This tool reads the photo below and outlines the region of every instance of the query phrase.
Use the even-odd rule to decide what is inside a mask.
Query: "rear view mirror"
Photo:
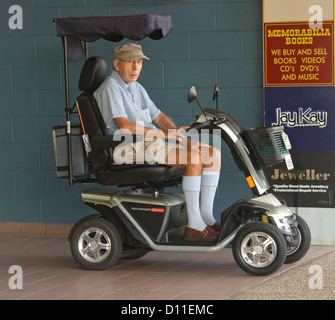
[[[192,86],[189,91],[188,94],[187,99],[189,103],[190,103],[196,99],[197,98],[197,94],[195,86]]]
[[[195,100],[197,101],[197,103],[199,106],[201,110],[204,115],[206,120],[207,120],[206,114],[205,113],[197,98],[197,94],[195,86],[192,86],[189,91],[188,94],[187,99],[189,103],[190,103]]]

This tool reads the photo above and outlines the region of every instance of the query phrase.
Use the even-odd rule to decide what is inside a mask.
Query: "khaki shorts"
[[[146,163],[151,164],[159,163],[160,164],[164,164],[167,156],[170,151],[175,148],[180,146],[176,144],[171,142],[166,142],[165,140],[158,138],[150,140],[144,140],[124,145],[121,144],[114,149],[113,156],[114,162],[117,164],[142,164]]]

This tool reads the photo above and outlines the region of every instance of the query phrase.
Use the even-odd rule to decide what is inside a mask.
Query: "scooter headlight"
[[[293,222],[294,221],[292,221],[294,217],[292,214],[291,216],[287,216],[280,218],[279,217],[279,222],[283,224],[289,224]]]

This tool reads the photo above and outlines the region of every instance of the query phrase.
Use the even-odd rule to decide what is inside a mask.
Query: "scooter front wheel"
[[[288,246],[288,250],[287,257],[285,263],[290,264],[288,263],[293,263],[303,258],[308,251],[310,247],[311,241],[311,235],[310,230],[306,222],[299,216],[297,216],[298,227],[297,228],[297,236],[296,236],[298,240],[297,246]]]
[[[246,224],[239,230],[234,239],[232,250],[233,250],[233,255],[236,262],[242,270],[253,276],[263,276],[268,275],[276,271],[284,264],[287,254],[287,245],[284,237],[278,228],[271,224],[263,222],[252,222]]]
[[[117,229],[108,221],[104,219],[91,217],[74,226],[70,242],[71,251],[74,258],[81,267],[92,270],[104,270],[113,266],[119,259],[122,248],[122,243],[120,235]]]

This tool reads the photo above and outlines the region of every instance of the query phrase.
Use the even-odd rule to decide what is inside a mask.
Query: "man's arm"
[[[166,116],[162,111],[154,121],[154,123],[160,128],[165,131],[169,130],[170,129],[174,129],[177,131],[181,130],[185,130],[189,128],[189,126],[183,126],[177,127],[168,116]]]
[[[126,133],[141,135],[148,137],[173,138],[179,141],[184,137],[179,130],[185,129],[188,127],[181,127],[177,128],[173,122],[163,113],[160,113],[158,117],[153,122],[161,129],[156,129],[145,127],[129,120],[128,118],[124,117],[114,118],[114,121],[120,130]],[[170,129],[176,129],[174,130],[168,130]]]
[[[156,117],[157,118],[153,121],[160,129],[164,130],[173,129],[177,129],[177,128],[170,118],[167,116],[162,112]]]
[[[135,134],[137,135],[150,136],[164,137],[164,133],[162,130],[149,128],[136,123],[129,120],[128,118],[124,117],[119,117],[113,119],[116,125],[117,125],[121,132]]]

